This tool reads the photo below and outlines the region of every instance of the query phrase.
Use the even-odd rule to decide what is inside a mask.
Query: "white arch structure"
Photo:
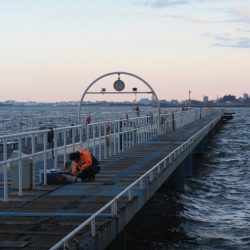
[[[121,72],[117,71],[119,72],[113,72],[105,74],[99,77],[89,84],[89,85],[84,92],[81,98],[79,106],[78,115],[78,124],[80,124],[80,118],[81,108],[83,101],[83,100],[85,96],[88,92],[88,91],[95,83],[103,78],[104,78],[111,75],[128,75],[136,78],[145,84],[151,91],[154,96],[157,103],[158,110],[159,122],[159,127],[160,125],[160,105],[159,100],[157,96],[155,91],[154,90],[150,85],[148,82],[147,82],[142,78],[134,74],[127,72]],[[119,94],[119,92],[116,93]]]

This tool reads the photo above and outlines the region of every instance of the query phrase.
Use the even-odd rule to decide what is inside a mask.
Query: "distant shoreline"
[[[193,108],[219,108],[250,108],[250,103],[246,104],[224,104],[206,105],[208,106],[200,105],[180,105],[182,104],[176,105],[171,105],[161,104],[161,107],[172,108],[192,107]],[[33,104],[28,104],[28,105],[24,103],[22,104],[8,104],[0,103],[0,107],[43,107],[47,106],[62,107],[66,106],[67,107],[71,106],[73,107],[77,107],[80,105],[78,104],[63,104],[53,103]],[[125,104],[119,103],[109,103],[105,104],[95,103],[85,103],[84,106],[94,106],[107,107],[107,108],[115,106],[133,106],[135,105],[147,107],[152,107],[152,105],[140,104],[141,103],[136,104],[132,103],[123,103]]]

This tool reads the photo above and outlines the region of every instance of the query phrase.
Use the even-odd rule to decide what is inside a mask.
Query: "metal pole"
[[[21,160],[22,154],[22,145],[21,138],[19,135],[18,139],[19,153],[18,167],[19,175],[18,180],[19,178],[19,196],[22,196],[22,158]]]
[[[7,163],[5,163],[4,166],[4,201],[7,202],[8,200],[8,190],[7,175]],[[3,142],[3,157],[4,161],[7,161],[7,146],[6,139],[4,139]]]
[[[44,185],[47,185],[47,134],[46,132],[43,134],[44,138],[43,136],[44,156],[44,167],[43,171],[44,175],[44,182],[43,180]]]

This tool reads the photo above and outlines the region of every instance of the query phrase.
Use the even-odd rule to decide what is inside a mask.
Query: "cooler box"
[[[63,172],[60,170],[50,169],[52,170],[47,170],[47,184],[58,184],[58,178],[62,176]],[[40,172],[40,183],[43,184],[44,182],[44,172],[42,169]]]

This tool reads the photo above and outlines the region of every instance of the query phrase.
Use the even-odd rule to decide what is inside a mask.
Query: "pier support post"
[[[205,137],[196,147],[194,150],[194,154],[199,157],[200,156],[202,156],[203,155],[206,144],[205,141]]]
[[[110,244],[106,249],[107,250],[118,250],[116,249],[122,250],[126,250],[127,248],[127,236],[126,229],[123,229]]]
[[[167,183],[166,183],[169,188],[174,190],[177,191],[182,192],[184,191],[185,175],[185,161],[183,161],[175,170],[169,178],[168,177]]]
[[[185,160],[185,176],[188,177],[192,177],[193,175],[193,164],[192,153],[190,153]]]

